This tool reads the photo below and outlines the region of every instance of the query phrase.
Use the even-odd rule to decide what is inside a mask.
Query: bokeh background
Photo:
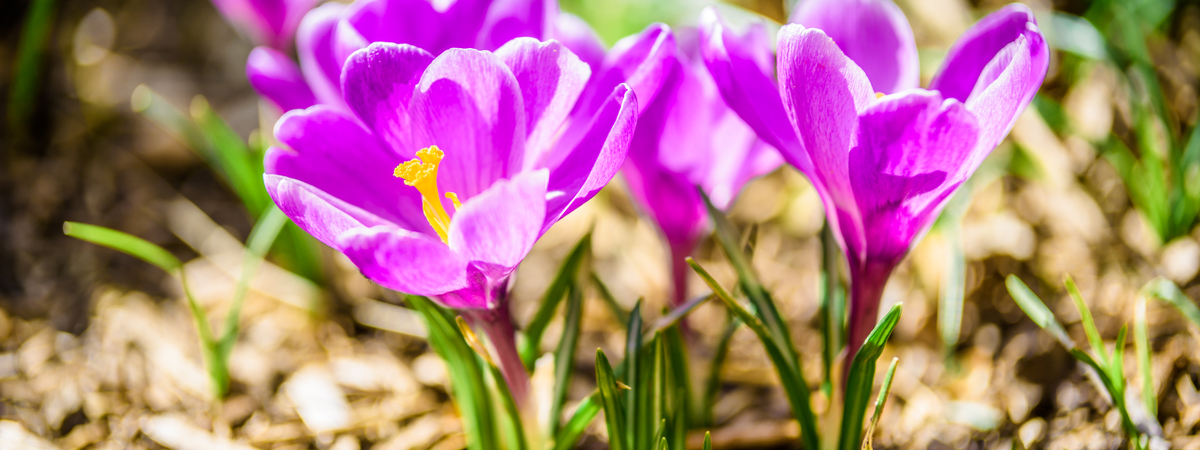
[[[446,369],[424,342],[420,323],[396,298],[365,280],[344,258],[322,248],[325,270],[312,274],[274,258],[256,277],[243,316],[243,334],[232,356],[232,395],[213,408],[193,327],[176,281],[148,263],[62,235],[64,220],[99,224],[149,239],[184,259],[199,300],[214,318],[223,317],[240,270],[243,245],[255,218],[172,125],[214,111],[246,142],[263,143],[273,121],[243,77],[250,46],[205,0],[7,0],[0,3],[0,102],[5,105],[0,150],[0,448],[135,449],[457,449],[465,442],[448,396]],[[1200,231],[1193,230],[1200,180],[1200,140],[1193,141],[1200,70],[1200,2],[1192,0],[1029,1],[1052,47],[1050,70],[1039,96],[1011,133],[892,278],[884,302],[905,302],[905,313],[883,357],[901,360],[876,441],[877,448],[1120,448],[1120,417],[1057,342],[1028,319],[1004,289],[1004,277],[1015,273],[1041,295],[1078,343],[1084,340],[1079,315],[1061,285],[1065,273],[1075,278],[1110,346],[1121,325],[1133,322],[1140,286],[1158,276],[1173,280],[1193,298],[1200,297]],[[823,211],[813,188],[794,169],[784,168],[749,185],[730,213],[738,225],[759,225],[754,263],[790,322],[810,380],[819,379],[821,347],[817,313]],[[653,224],[641,217],[618,182],[544,236],[518,271],[513,313],[524,324],[566,252],[593,227],[593,269],[626,308],[642,296],[658,312],[670,289],[666,253]],[[798,432],[759,342],[744,328],[733,337],[713,430],[716,448],[798,448]],[[1170,306],[1151,300],[1147,306],[1158,423],[1171,448],[1200,449],[1199,331]],[[655,21],[686,27],[709,2],[701,0],[562,0],[561,7],[586,19],[609,45]],[[914,28],[926,84],[955,38],[978,18],[1005,4],[994,0],[897,0]],[[593,390],[593,348],[619,353],[624,334],[594,292],[589,292],[572,401]],[[722,306],[704,305],[687,319],[697,334],[690,362],[703,374],[726,319]],[[946,344],[939,329],[939,307],[960,251],[965,275],[960,335]],[[744,9],[783,23],[791,1],[737,0],[721,8]],[[707,241],[696,257],[730,286],[735,274]],[[604,448],[603,422],[598,420],[580,446]],[[1124,361],[1129,379],[1142,383],[1131,348]],[[552,375],[536,374],[535,389],[547,389]],[[817,413],[829,409],[829,399],[817,396]],[[556,342],[557,326],[552,324],[545,342]],[[692,292],[705,291],[693,278]]]

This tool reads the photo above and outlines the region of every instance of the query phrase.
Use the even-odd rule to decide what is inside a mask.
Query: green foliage
[[[559,305],[573,283],[578,285],[578,279],[581,268],[590,251],[591,243],[591,234],[590,232],[581,239],[567,256],[554,279],[548,287],[540,302],[533,318],[524,331],[524,339],[519,351],[523,363],[527,370],[532,370],[534,362],[539,354],[542,335],[552,319]]]
[[[32,0],[30,4],[22,29],[10,94],[8,108],[9,130],[13,136],[23,134],[30,116],[36,103],[40,84],[44,78],[42,74],[44,48],[51,33],[56,5],[56,0]]]
[[[893,379],[898,362],[898,358],[893,357],[886,374],[878,396],[876,400],[873,415],[864,437],[862,447],[863,450],[872,450],[872,438],[874,430],[877,428],[884,407],[890,391]]]
[[[1074,358],[1092,369],[1101,388],[1106,392],[1121,416],[1123,431],[1135,448],[1143,448],[1144,439],[1141,432],[1135,424],[1127,406],[1125,398],[1126,381],[1123,371],[1123,364],[1128,326],[1122,326],[1112,353],[1106,351],[1095,325],[1090,311],[1070,276],[1065,277],[1065,283],[1068,291],[1080,313],[1084,328],[1095,357],[1077,348],[1042,300],[1014,275],[1009,275],[1005,282],[1009,291],[1018,304],[1035,323],[1055,336]]]
[[[217,337],[211,329],[206,313],[192,295],[182,263],[172,254],[158,245],[129,234],[103,227],[73,222],[64,222],[64,234],[82,240],[117,250],[148,262],[179,278],[199,336],[202,356],[212,384],[212,394],[215,399],[222,399],[228,394],[229,380],[228,362],[240,330],[240,311],[250,283],[267,250],[273,243],[287,220],[278,208],[271,206],[256,223],[249,238],[240,275],[221,336]]]
[[[843,405],[843,416],[838,449],[843,450],[855,450],[862,442],[862,426],[874,381],[876,361],[882,353],[885,344],[899,320],[902,310],[902,304],[896,303],[871,332],[861,348],[856,354],[849,370]],[[884,385],[890,385],[890,373],[894,371],[894,364]],[[886,398],[886,389],[880,394]],[[881,408],[881,404],[876,407]]]

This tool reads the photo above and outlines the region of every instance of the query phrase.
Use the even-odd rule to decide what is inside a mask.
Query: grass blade
[[[1142,288],[1142,292],[1165,301],[1173,306],[1186,318],[1197,326],[1200,326],[1200,309],[1172,282],[1163,278],[1156,278],[1148,283]]]
[[[583,299],[581,287],[573,283],[568,291],[568,303],[561,340],[555,352],[555,382],[549,417],[550,422],[549,427],[552,436],[557,436],[559,429],[562,407],[565,402],[573,373],[575,368],[575,360],[574,356],[577,350],[583,311]]]
[[[875,404],[875,408],[869,425],[866,431],[862,446],[862,450],[873,450],[872,443],[873,433],[877,426],[890,391],[891,386],[898,362],[898,358],[894,357],[890,364]]]
[[[749,327],[759,338],[772,361],[780,378],[794,415],[801,426],[801,436],[805,449],[819,449],[819,440],[814,415],[811,408],[810,391],[799,370],[786,359],[784,350],[778,345],[765,325],[754,315],[734,299],[730,295],[711,275],[692,259],[688,257],[687,262],[734,315]]]
[[[554,279],[547,288],[541,300],[537,311],[524,332],[525,337],[519,350],[520,357],[527,370],[531,370],[540,350],[542,335],[552,319],[557,308],[561,301],[566,295],[569,287],[577,278],[580,269],[591,246],[591,233],[589,232],[578,242],[565,259]]]
[[[174,273],[182,268],[182,263],[173,255],[164,249],[141,238],[122,232],[104,227],[68,221],[64,222],[63,229],[65,235],[116,250],[138,258],[157,266],[167,272]]]
[[[1075,347],[1074,343],[1061,325],[1055,318],[1053,314],[1037,295],[1032,292],[1021,280],[1014,275],[1009,275],[1006,279],[1006,287],[1010,294],[1021,309],[1030,317],[1033,322],[1056,338],[1064,347],[1070,349]]]
[[[250,150],[247,144],[211,108],[204,96],[196,96],[191,104],[190,111],[193,120],[210,148],[217,163],[214,167],[225,179],[253,216],[261,215],[272,202],[265,189],[262,178],[263,170],[262,160]]]
[[[591,278],[601,298],[609,308],[613,316],[617,323],[622,324],[628,323],[629,317],[629,313],[622,308],[604,282],[593,272]]]
[[[1153,382],[1151,360],[1151,350],[1149,345],[1148,332],[1146,321],[1146,296],[1139,294],[1135,314],[1134,338],[1137,355],[1139,373],[1142,381],[1142,399],[1151,417],[1157,417],[1157,395]]]
[[[240,327],[240,314],[250,283],[266,253],[276,240],[284,226],[288,223],[288,217],[279,209],[272,204],[256,223],[247,241],[247,250],[243,258],[242,271],[235,289],[226,318],[219,344],[219,357],[226,362],[238,337]]]
[[[499,400],[501,406],[504,410],[504,414],[500,414],[507,432],[501,434],[507,439],[507,448],[511,450],[527,450],[527,442],[520,414],[505,378],[491,357],[487,349],[471,329],[462,316],[455,316],[456,323],[462,335],[488,370],[493,393]]]
[[[710,432],[706,431],[702,448],[702,450],[712,450],[711,436]]]
[[[601,398],[601,403],[605,412],[605,418],[608,430],[610,450],[626,450],[625,439],[628,436],[625,431],[625,413],[611,365],[601,349],[597,349],[596,364],[596,379]]]
[[[627,323],[625,352],[623,361],[625,370],[623,378],[632,389],[625,392],[626,415],[625,429],[629,434],[625,436],[626,440],[625,444],[628,449],[641,449],[639,437],[644,435],[648,437],[650,426],[640,424],[645,420],[653,420],[650,415],[645,413],[644,401],[649,401],[652,397],[645,396],[652,371],[645,371],[642,347],[643,338],[642,333],[642,317],[641,313],[642,299],[635,304]]]
[[[727,218],[711,201],[703,191],[699,190],[701,196],[704,200],[715,230],[717,240],[738,275],[740,286],[754,307],[756,314],[767,328],[779,347],[790,369],[799,373],[799,363],[788,327],[779,314],[772,300],[760,282],[742,248],[739,244],[738,234]]]
[[[1087,338],[1092,348],[1093,352],[1097,357],[1102,365],[1109,366],[1109,356],[1104,347],[1103,342],[1100,336],[1089,308],[1084,301],[1076,285],[1070,275],[1064,276],[1064,283],[1070,296],[1074,301],[1076,307],[1080,314]]]
[[[855,356],[849,370],[846,388],[840,439],[838,449],[843,450],[855,450],[862,444],[863,422],[873,383],[877,358],[881,355],[887,340],[901,317],[902,303],[896,303],[876,326]]]
[[[597,392],[590,395],[580,402],[575,412],[565,425],[559,431],[559,433],[554,436],[555,440],[554,450],[569,450],[575,448],[579,439],[599,413],[601,409],[601,400],[599,400],[599,393]]]
[[[942,229],[947,245],[948,269],[939,302],[938,319],[938,325],[947,358],[951,357],[960,337],[963,304],[965,293],[965,269],[966,263],[961,240],[961,217],[948,218]],[[961,192],[955,198],[962,196],[966,193]]]
[[[675,325],[698,306],[711,298],[713,294],[704,294],[693,298],[683,304],[676,307],[665,314],[653,323],[648,332],[655,333],[663,331]]]
[[[30,4],[22,29],[8,106],[9,128],[12,135],[24,134],[30,114],[36,104],[39,91],[38,85],[43,81],[42,71],[43,67],[43,52],[53,24],[56,0],[32,0]]]
[[[710,364],[708,377],[706,383],[700,410],[703,426],[715,426],[713,411],[721,386],[721,369],[727,356],[732,337],[741,324],[739,320],[731,314],[727,325],[719,340]]]

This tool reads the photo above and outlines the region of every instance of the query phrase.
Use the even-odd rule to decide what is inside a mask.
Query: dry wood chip
[[[163,446],[176,450],[252,450],[252,447],[220,438],[187,422],[186,419],[173,415],[159,415],[144,419],[141,425],[142,431],[153,440]]]

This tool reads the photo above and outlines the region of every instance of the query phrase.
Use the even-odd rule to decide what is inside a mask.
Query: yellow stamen
[[[883,96],[887,95],[881,92],[876,92],[878,93],[875,93],[877,99],[880,98],[885,97]]]
[[[421,193],[423,210],[425,216],[443,242],[448,243],[448,236],[451,220],[442,203],[437,183],[437,173],[439,164],[445,154],[436,146],[431,146],[418,151],[415,158],[401,164],[394,169],[394,176],[404,179],[405,185],[414,187]],[[446,197],[453,201],[457,210],[460,205],[456,195],[452,193],[447,193]]]
[[[456,211],[461,208],[461,204],[456,194],[457,193],[449,192],[444,195],[453,202]]]

